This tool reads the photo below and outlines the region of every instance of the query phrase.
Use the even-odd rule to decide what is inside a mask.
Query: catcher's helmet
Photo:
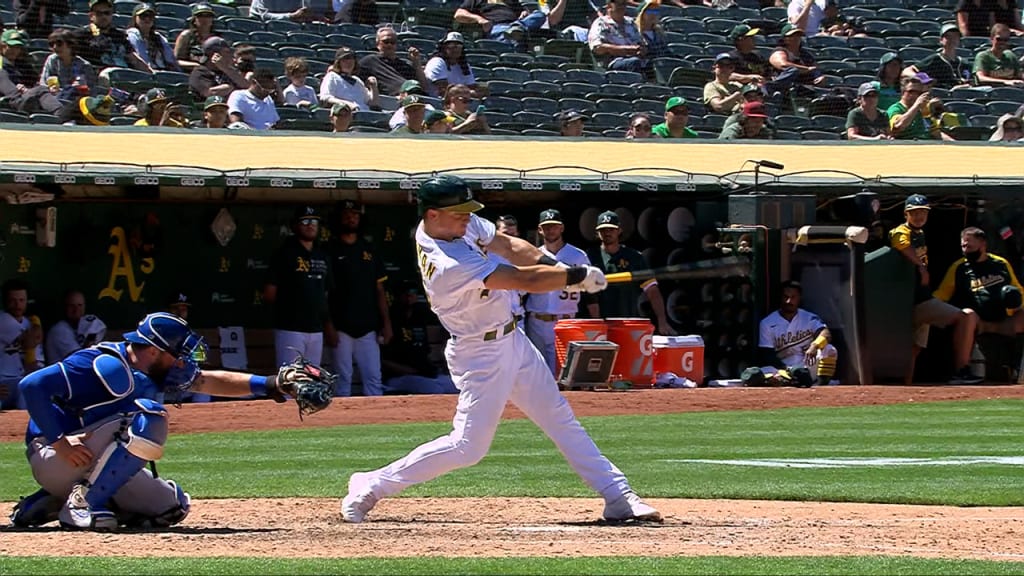
[[[192,331],[187,322],[175,315],[162,312],[148,314],[139,323],[135,331],[124,334],[125,340],[129,342],[153,346],[178,358],[187,358],[200,362],[205,360],[205,344],[202,337]]]
[[[1006,285],[1001,290],[1001,295],[1003,306],[1008,309],[1015,309],[1020,308],[1023,304],[1021,291],[1016,287],[1012,285]]]
[[[443,175],[426,180],[420,187],[417,193],[417,197],[420,215],[424,214],[427,209],[436,209],[460,213],[472,213],[481,209],[485,206],[474,199],[469,185],[460,177],[449,175]]]

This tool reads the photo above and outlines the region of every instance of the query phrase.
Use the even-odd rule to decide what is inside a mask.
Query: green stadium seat
[[[596,110],[603,113],[620,114],[633,112],[634,108],[632,102],[623,100],[613,99],[600,99],[596,101]]]
[[[991,128],[979,126],[959,126],[952,128],[949,132],[950,136],[959,141],[983,141],[988,140],[993,131]]]
[[[842,136],[837,132],[832,132],[812,129],[810,130],[804,130],[800,133],[803,140],[841,140]]]
[[[969,117],[969,119],[971,126],[994,129],[998,123],[999,115],[983,114],[979,114]]]
[[[226,17],[218,19],[217,24],[219,28],[224,28],[238,32],[249,33],[251,32],[265,30],[264,22],[255,19],[235,17]]]
[[[688,5],[683,8],[682,13],[684,17],[690,18],[702,21],[706,18],[717,18],[721,13],[716,9],[701,5]]]
[[[493,77],[497,80],[499,80],[521,84],[528,82],[532,80],[531,72],[526,70],[504,66],[492,68]]]
[[[668,87],[655,84],[644,84],[636,87],[636,96],[646,99],[654,99],[667,100],[673,93],[672,89]]]
[[[714,77],[710,71],[679,67],[673,70],[668,81],[668,86],[698,86],[703,87],[707,82],[711,81]]]
[[[284,64],[281,59],[265,58],[257,57],[255,60],[255,69],[265,68],[271,70],[275,77],[284,74]]]
[[[522,103],[523,111],[536,112],[548,115],[552,115],[558,112],[560,108],[557,100],[550,98],[528,97],[522,99]]]
[[[628,122],[628,119],[619,114],[615,114],[606,112],[597,112],[591,115],[591,125],[595,127],[606,128],[621,128],[626,126]]]
[[[995,100],[997,101],[990,101],[985,105],[987,113],[998,116],[1009,113],[1010,114],[1015,114],[1018,109],[1022,106],[1022,102]]]
[[[846,118],[832,115],[819,115],[811,118],[811,125],[814,129],[839,133],[840,132],[845,130]]]
[[[847,40],[847,44],[849,48],[858,49],[858,50],[870,47],[885,47],[884,39],[872,37],[852,37]]]
[[[350,36],[361,37],[367,35],[372,35],[376,33],[376,27],[363,24],[349,23],[341,23],[334,27],[336,33]]]
[[[681,34],[689,35],[695,33],[704,33],[705,30],[703,22],[691,18],[681,17],[663,17],[660,22],[665,30]]]
[[[577,98],[563,98],[558,100],[560,110],[566,111],[575,109],[586,114],[591,114],[595,112],[596,108],[594,103],[588,100]]]
[[[802,140],[803,138],[801,133],[796,131],[788,130],[776,130],[774,134],[775,139],[780,140]]]
[[[536,137],[559,137],[560,133],[557,131],[539,128],[534,128],[530,129],[522,130],[521,135],[525,136]]]
[[[154,80],[153,76],[148,73],[128,68],[109,67],[100,72],[98,78],[98,84],[104,88],[116,87],[122,89],[130,91],[137,91],[140,86],[146,86],[142,91],[150,88]],[[134,90],[129,90],[126,86],[130,86]]]
[[[582,69],[571,69],[566,71],[566,75],[565,78],[566,82],[578,82],[591,84],[597,86],[605,83],[605,75],[598,71]]]
[[[1012,101],[1024,104],[1024,89],[1011,87],[997,87],[990,90],[989,97],[993,100],[1005,100]]]
[[[556,105],[556,109],[550,113],[546,112],[530,110],[523,110],[512,115],[514,121],[524,124],[535,126],[547,123],[551,121],[553,116],[557,113],[557,102]]]
[[[631,85],[644,83],[646,79],[644,75],[636,72],[626,71],[609,71],[605,73],[605,82],[609,84]]]
[[[561,87],[558,83],[534,81],[530,81],[521,85],[519,92],[523,98],[530,97],[540,97],[544,98],[561,95]]]
[[[494,111],[508,114],[512,114],[522,110],[522,105],[519,99],[499,96],[489,96],[483,101],[488,111]]]
[[[28,116],[12,111],[0,111],[0,123],[7,123],[26,124],[30,123],[30,119]]]
[[[374,111],[365,111],[361,110],[353,113],[352,125],[372,126],[384,129],[389,129],[388,123],[392,115],[390,112]]]
[[[565,81],[565,72],[560,70],[542,69],[534,69],[530,71],[531,79],[535,81],[557,83]]]

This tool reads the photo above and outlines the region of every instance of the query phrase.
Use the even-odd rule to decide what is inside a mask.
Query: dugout
[[[622,215],[626,243],[642,251],[653,266],[718,257],[743,245],[782,245],[782,221],[744,224],[730,209],[730,198],[754,196],[803,197],[804,225],[865,225],[862,215],[848,211],[844,198],[870,189],[882,203],[878,213],[886,226],[899,221],[904,197],[922,191],[957,223],[984,223],[997,253],[1020,260],[1015,241],[1024,237],[1024,216],[1010,199],[1024,190],[1017,159],[1019,147],[991,144],[774,142],[747,144],[720,142],[634,142],[484,137],[431,137],[411,139],[355,134],[341,138],[314,134],[148,130],[131,127],[4,127],[0,131],[6,145],[0,155],[0,194],[8,202],[0,212],[0,276],[29,279],[34,306],[49,324],[60,314],[59,298],[70,279],[86,291],[88,307],[114,326],[129,326],[143,313],[154,310],[172,288],[183,287],[195,294],[193,315],[201,328],[241,324],[265,328],[268,316],[255,290],[294,205],[307,202],[329,209],[341,199],[356,199],[366,205],[367,234],[380,244],[394,284],[415,274],[410,236],[417,215],[411,201],[419,182],[435,173],[456,173],[466,177],[487,208],[484,217],[513,213],[528,238],[541,209],[558,206],[567,220],[566,240],[586,249],[594,245],[593,222],[599,212],[612,208]],[[756,342],[748,330],[778,300],[766,288],[781,279],[781,258],[766,260],[750,278],[726,278],[719,282],[663,282],[670,320],[681,333],[705,334],[708,377],[739,374]],[[939,234],[952,224],[937,218],[933,261],[936,271],[951,262],[957,243]],[[237,230],[226,246],[218,242],[210,226],[223,211],[230,216]],[[55,208],[53,247],[36,228],[47,229],[46,208]],[[755,168],[750,159],[782,159],[785,169]],[[1015,232],[1005,242],[997,232],[1007,226]],[[928,165],[902,159],[928,154]]]

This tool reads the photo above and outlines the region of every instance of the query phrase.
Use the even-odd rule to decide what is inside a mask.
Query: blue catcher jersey
[[[147,375],[129,366],[124,342],[104,342],[92,347],[75,352],[62,361],[34,373],[25,379],[24,387],[37,389],[25,392],[30,416],[25,442],[44,434],[51,443],[61,435],[71,433],[96,422],[122,412],[134,412],[138,410],[134,402],[138,398],[157,399],[161,390]],[[48,406],[39,401],[44,393],[49,400]]]

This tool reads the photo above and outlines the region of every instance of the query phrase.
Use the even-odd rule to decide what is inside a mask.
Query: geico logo
[[[579,191],[582,189],[582,185],[577,182],[563,182],[565,183],[560,183],[559,188],[560,191]]]
[[[54,183],[59,184],[75,184],[77,180],[75,176],[63,174],[59,174],[54,176]]]
[[[522,191],[523,190],[538,191],[543,189],[543,182],[525,181],[521,181],[520,183]]]
[[[36,179],[35,175],[27,174],[14,174],[14,182],[19,183],[35,183]]]
[[[644,334],[639,341],[639,348],[643,356],[648,356],[652,355],[653,349],[653,339],[651,334]]]
[[[361,189],[380,189],[381,185],[380,181],[361,180],[357,182],[357,187]]]
[[[138,176],[133,179],[134,185],[159,185],[159,178],[155,177]]]
[[[113,185],[116,183],[115,178],[111,177],[95,177],[93,182],[97,185]]]
[[[481,190],[503,190],[503,182],[499,181],[483,181],[481,184]]]
[[[599,191],[619,191],[621,185],[617,182],[601,182],[599,185]]]
[[[658,191],[658,185],[649,183],[641,183],[637,185],[638,190],[643,191]]]
[[[420,188],[420,183],[416,181],[410,180],[401,180],[398,187],[402,190],[416,190]]]
[[[181,186],[196,187],[200,187],[205,186],[205,178],[182,178],[180,182]]]
[[[693,351],[689,351],[684,353],[681,359],[681,367],[684,372],[689,372],[693,370],[694,366],[695,356]]]
[[[696,191],[696,185],[690,181],[686,183],[680,183],[675,185],[675,191],[685,192],[690,191]]]
[[[248,178],[236,177],[227,177],[226,180],[226,185],[236,187],[249,187],[250,183]]]
[[[313,188],[319,188],[332,189],[337,187],[337,181],[329,179],[315,179],[313,182]]]
[[[293,179],[275,178],[270,179],[270,187],[292,188],[294,185]]]

